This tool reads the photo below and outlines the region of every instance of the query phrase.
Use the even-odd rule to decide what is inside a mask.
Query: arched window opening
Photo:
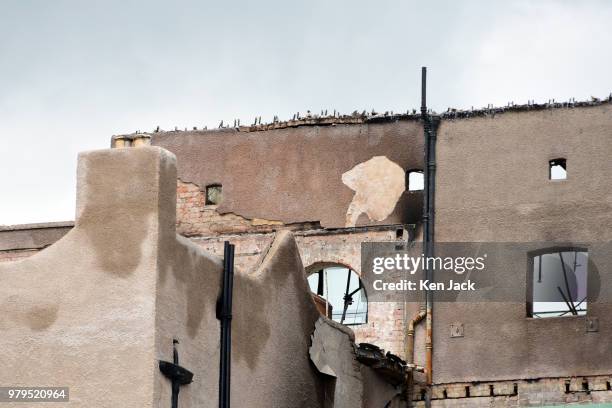
[[[528,296],[527,311],[528,317],[538,318],[583,315],[587,313],[588,252],[588,250],[584,248],[551,248],[531,253],[531,271],[528,282]]]
[[[422,170],[418,169],[414,169],[406,171],[406,190],[410,192],[419,191],[424,190],[424,174]]]
[[[337,322],[347,325],[355,325],[367,323],[367,314],[368,310],[367,297],[366,293],[358,274],[349,268],[342,266],[331,266],[322,268],[308,276],[308,280],[311,291],[319,312]]]

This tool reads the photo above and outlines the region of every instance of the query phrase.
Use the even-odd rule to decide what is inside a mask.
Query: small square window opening
[[[567,174],[566,159],[560,158],[558,159],[554,159],[549,161],[549,180],[563,180],[567,179]]]
[[[206,187],[206,197],[205,204],[208,205],[219,205],[222,200],[222,187],[219,183],[214,185],[210,185]]]
[[[424,188],[424,175],[423,171],[419,170],[409,170],[407,178],[407,191],[422,191]]]

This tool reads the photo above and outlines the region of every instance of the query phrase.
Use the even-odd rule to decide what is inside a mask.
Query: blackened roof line
[[[328,126],[394,122],[402,120],[417,121],[421,119],[421,114],[414,111],[400,114],[391,112],[380,113],[364,111],[360,113],[356,111],[349,115],[331,115],[323,116],[309,113],[304,117],[283,121],[275,120],[269,123],[257,122],[251,125],[244,125],[233,127],[228,125],[223,127],[210,129],[206,128],[200,129],[196,127],[190,129],[165,131],[158,128],[151,132],[137,132],[130,134],[117,135],[128,139],[141,134],[168,133],[174,133],[198,131],[217,132],[221,131],[254,132],[310,126]],[[465,119],[480,117],[494,117],[500,114],[511,112],[520,112],[550,110],[555,109],[599,106],[605,104],[612,103],[612,94],[604,99],[592,98],[588,101],[578,101],[572,100],[565,102],[556,102],[552,100],[546,103],[509,104],[504,107],[496,107],[492,106],[483,108],[466,110],[449,108],[446,112],[439,114],[432,112],[444,120]]]

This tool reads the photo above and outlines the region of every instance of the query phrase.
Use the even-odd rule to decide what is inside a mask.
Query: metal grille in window
[[[556,248],[532,254],[532,272],[528,287],[530,298],[528,304],[528,315],[536,318],[564,316],[569,315],[586,315],[587,307],[588,255],[587,249],[581,248]]]
[[[210,185],[206,187],[206,200],[205,204],[208,205],[219,205],[222,199],[222,186],[217,184],[214,185]]]
[[[314,297],[321,299],[324,303],[322,307],[321,314],[326,314],[335,321],[347,325],[354,325],[367,323],[367,314],[368,310],[367,295],[360,279],[357,273],[348,268],[340,266],[333,266],[319,270],[308,277],[309,285]]]

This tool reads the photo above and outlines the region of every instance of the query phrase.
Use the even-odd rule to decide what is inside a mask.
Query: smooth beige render
[[[76,226],[58,242],[29,258],[0,264],[0,351],[5,370],[0,370],[0,385],[29,387],[44,386],[69,387],[70,402],[53,406],[93,408],[102,407],[138,408],[171,406],[171,383],[158,369],[159,360],[173,361],[173,340],[177,340],[180,365],[194,373],[193,383],[180,388],[179,407],[212,407],[218,405],[219,357],[219,325],[215,309],[221,286],[222,260],[210,255],[190,240],[176,234],[176,161],[174,155],[159,147],[141,147],[86,152],[79,156]],[[323,406],[323,381],[308,359],[308,346],[318,314],[312,301],[297,246],[291,233],[284,231],[277,234],[255,270],[235,271],[232,353],[232,400],[238,406],[261,408],[273,406],[314,408]]]
[[[66,236],[53,245],[28,259],[0,264],[0,347],[4,370],[0,370],[0,383],[4,386],[42,386],[69,387],[71,401],[53,406],[134,408],[166,406],[168,402],[158,405],[155,399],[168,392],[157,367],[157,358],[171,359],[172,346],[156,340],[156,313],[160,268],[160,250],[177,240],[174,231],[176,168],[174,155],[158,147],[143,147],[136,149],[119,149],[87,152],[79,155],[76,225]]]

